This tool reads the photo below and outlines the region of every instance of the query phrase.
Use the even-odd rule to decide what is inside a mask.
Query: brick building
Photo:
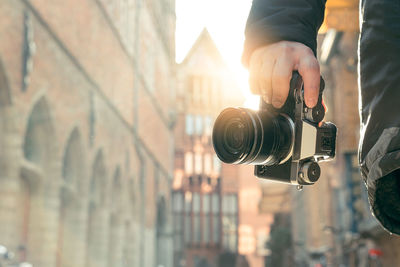
[[[261,193],[258,181],[252,174],[252,167],[246,166],[237,166],[221,164],[212,148],[211,137],[213,123],[217,115],[225,108],[231,106],[241,106],[244,101],[242,94],[235,82],[234,77],[225,64],[207,30],[203,30],[190,51],[178,68],[177,121],[175,132],[175,166],[173,207],[174,227],[174,258],[175,266],[216,266],[222,253],[229,253],[236,260],[239,267],[246,262],[252,266],[263,266],[263,260],[257,240],[267,235],[270,216],[259,214],[259,202],[261,198]],[[262,239],[260,243],[263,249]]]
[[[128,0],[82,0],[62,1],[24,0],[5,0],[0,2],[0,229],[0,243],[16,253],[17,260],[25,260],[42,267],[65,266],[172,266],[172,252],[170,199],[173,171],[173,126],[175,78],[174,36],[175,28],[175,3],[171,0],[156,1]]]

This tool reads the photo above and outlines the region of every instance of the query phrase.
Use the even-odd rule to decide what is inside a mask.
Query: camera
[[[245,108],[225,108],[217,118],[213,127],[212,140],[215,152],[222,162],[230,164],[250,164],[255,165],[255,173],[257,177],[301,186],[314,184],[319,179],[321,172],[319,162],[333,159],[335,155],[337,127],[332,123],[323,121],[326,109],[322,97],[325,81],[321,78],[318,102],[314,108],[308,108],[305,103],[304,96],[303,81],[298,72],[293,72],[288,97],[284,105],[278,109],[260,99],[260,107],[258,111]]]

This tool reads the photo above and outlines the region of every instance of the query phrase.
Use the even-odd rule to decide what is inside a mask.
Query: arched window
[[[3,66],[2,60],[0,58],[0,107],[3,107],[11,105],[11,95],[8,80],[6,75],[5,70]]]
[[[157,266],[167,266],[168,256],[169,251],[168,250],[168,239],[166,225],[167,227],[167,214],[168,214],[166,202],[164,196],[161,196],[157,202],[157,206],[156,229],[156,238],[157,236],[156,243],[156,254]]]
[[[106,228],[108,224],[107,219],[104,215],[106,200],[106,180],[107,174],[105,166],[105,160],[101,149],[97,154],[93,164],[92,173],[89,190],[89,203],[87,233],[87,242],[88,246],[87,251],[87,262],[86,266],[92,267],[97,266],[105,267],[107,263],[107,255],[103,252],[107,250],[107,233]]]
[[[21,167],[21,186],[20,209],[18,209],[22,214],[22,234],[20,238],[20,243],[25,249],[22,260],[26,260],[32,263],[36,266],[41,266],[43,261],[55,263],[56,253],[49,243],[44,240],[44,237],[56,240],[57,230],[53,226],[43,227],[43,215],[48,220],[56,220],[58,210],[50,209],[44,206],[44,203],[58,203],[58,194],[53,194],[57,190],[53,179],[57,176],[55,167],[56,147],[54,130],[47,101],[43,96],[34,106],[28,119],[24,141],[23,149],[24,155],[24,160]],[[46,249],[50,255],[45,259],[41,256]],[[43,246],[36,246],[39,242]]]
[[[184,156],[184,166],[185,174],[188,175],[192,175],[194,170],[193,165],[193,153],[191,152],[186,152]]]
[[[139,248],[138,234],[137,230],[135,226],[135,220],[137,208],[136,209],[137,203],[136,188],[133,177],[128,180],[128,189],[127,187],[128,195],[128,207],[126,210],[127,215],[127,219],[124,224],[124,230],[123,261],[126,266],[136,266],[138,258],[138,246]]]
[[[108,267],[123,267],[123,232],[124,228],[123,221],[123,212],[122,208],[123,202],[123,197],[121,172],[120,167],[117,167],[114,173],[113,178],[111,197],[111,210],[110,219],[109,242],[108,255],[109,253],[108,262]]]
[[[53,155],[54,151],[54,132],[47,102],[45,98],[41,98],[36,104],[33,109],[29,117],[26,132],[24,143],[24,157],[29,161],[37,165],[37,166],[46,168],[48,167],[48,163]]]
[[[81,140],[81,135],[76,127],[69,136],[65,150],[63,161],[61,190],[59,226],[58,252],[57,266],[62,267],[75,267],[84,266],[84,251],[79,249],[85,242],[85,236],[84,229],[81,224],[77,223],[83,220],[84,212],[81,194],[85,184],[83,183],[85,175],[85,163],[84,165],[85,158],[82,147]]]

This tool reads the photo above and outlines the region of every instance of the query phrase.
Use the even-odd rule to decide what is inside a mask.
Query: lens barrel
[[[255,164],[272,165],[279,164],[290,158],[293,144],[294,125],[291,119],[285,115],[279,114],[274,116],[265,111],[255,111],[243,108],[227,108],[221,112],[215,122],[212,135],[214,150],[221,161],[231,164]]]

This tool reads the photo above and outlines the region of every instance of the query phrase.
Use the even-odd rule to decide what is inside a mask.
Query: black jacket
[[[311,48],[316,54],[316,48],[317,44],[316,40],[318,31],[324,19],[325,1],[321,0],[253,0],[253,2],[246,26],[245,34],[246,38],[242,62],[247,66],[251,53],[257,48],[264,45],[284,40],[289,41],[296,41],[304,44]]]
[[[396,0],[361,0],[360,16],[359,71],[361,129],[359,151],[359,158],[362,176],[367,187],[369,200],[373,214],[386,229],[393,233],[400,234],[400,2]],[[325,0],[254,0],[247,23],[245,35],[246,37],[242,59],[243,63],[247,65],[252,52],[258,47],[283,40],[302,42],[316,52],[316,39],[318,30],[324,19]]]

